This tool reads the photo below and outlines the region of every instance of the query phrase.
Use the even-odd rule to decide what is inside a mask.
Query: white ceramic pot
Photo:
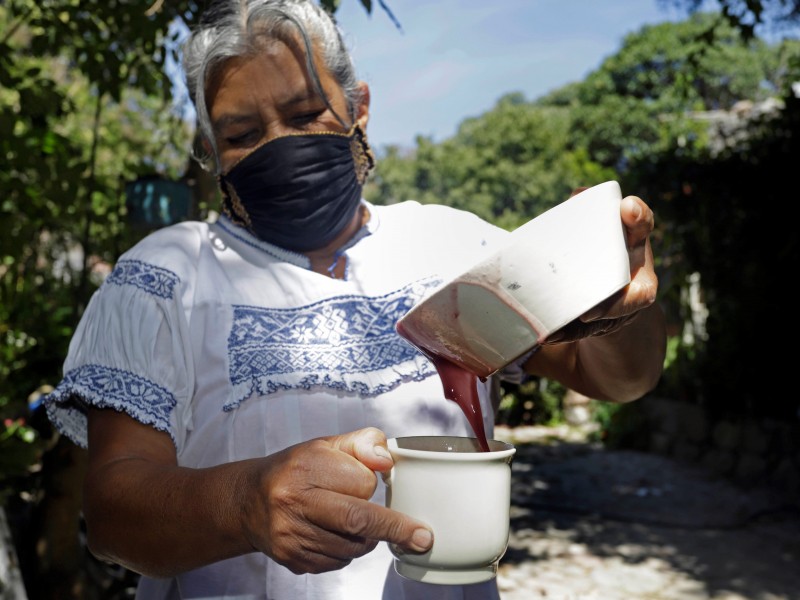
[[[441,356],[481,377],[488,376],[529,351],[559,329],[630,283],[630,266],[620,214],[621,190],[617,181],[608,181],[585,190],[550,209],[512,232],[506,246],[454,279],[437,288],[399,320],[398,331],[423,351]]]

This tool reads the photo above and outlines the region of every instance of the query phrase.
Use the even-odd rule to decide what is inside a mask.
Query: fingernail
[[[379,457],[391,460],[391,455],[385,447],[377,445],[373,447],[374,453]]]
[[[640,218],[642,214],[642,210],[641,206],[637,203],[634,203],[633,213],[636,219]]]
[[[592,309],[580,316],[580,322],[587,323],[597,319],[602,315],[602,311],[599,309]]]
[[[419,551],[427,551],[431,547],[433,540],[432,532],[424,528],[420,528],[415,530],[412,536],[412,543]]]

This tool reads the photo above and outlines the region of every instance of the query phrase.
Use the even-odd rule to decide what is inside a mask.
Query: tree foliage
[[[194,4],[188,2],[148,5],[123,1],[11,0],[0,5],[0,155],[4,160],[0,175],[0,366],[0,504],[12,503],[29,516],[18,530],[20,556],[26,557],[24,573],[31,595],[38,597],[66,597],[69,589],[90,589],[77,586],[75,567],[82,561],[78,541],[78,514],[69,514],[80,485],[74,450],[55,435],[37,403],[42,393],[58,380],[73,330],[102,273],[142,232],[132,231],[126,218],[124,183],[154,172],[175,179],[185,173],[191,130],[174,109],[172,83],[164,68],[174,56],[176,30],[168,28],[176,17],[190,19]]]
[[[125,220],[124,183],[153,172],[177,179],[185,170],[191,130],[173,108],[171,84],[163,68],[169,51],[168,14],[144,15],[146,7],[124,7],[118,2],[42,2],[15,0],[0,7],[0,152],[5,162],[0,174],[0,363],[0,416],[5,424],[0,430],[0,453],[9,467],[0,469],[3,492],[15,490],[8,480],[34,482],[25,470],[42,444],[36,442],[42,431],[30,426],[29,396],[58,380],[68,343],[81,312],[98,281],[97,269],[112,262],[137,237]]]
[[[795,31],[800,22],[800,3],[796,0],[717,0],[720,10],[716,24],[724,22],[740,32],[747,41],[756,37],[758,28],[766,34],[779,36],[783,33]],[[686,11],[691,15],[704,9],[707,4],[707,0],[657,0],[657,3],[663,7],[673,6]]]
[[[716,26],[713,47],[701,40],[716,19],[713,15],[699,14],[684,22],[646,26],[625,39],[619,52],[607,59],[581,83],[569,88],[569,95],[557,92],[539,100],[541,104],[570,105],[574,119],[572,131],[575,143],[586,148],[595,160],[624,172],[631,169],[631,163],[678,149],[681,154],[705,148],[708,142],[708,125],[696,117],[702,111],[731,109],[739,100],[758,102],[778,94],[783,81],[781,50],[758,40],[745,43],[737,31],[722,23]]]
[[[599,182],[613,173],[590,160],[583,149],[568,146],[569,112],[561,107],[540,107],[524,101],[519,94],[510,94],[500,99],[494,109],[482,116],[463,121],[454,137],[439,144],[420,136],[413,156],[402,156],[398,148],[389,148],[379,162],[375,178],[364,194],[372,201],[387,203],[412,198],[424,203],[442,203],[473,212],[501,226],[512,229],[557,203],[585,181]]]

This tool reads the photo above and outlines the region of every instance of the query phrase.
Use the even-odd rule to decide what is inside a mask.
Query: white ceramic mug
[[[399,320],[398,331],[407,331],[406,337],[424,352],[431,352],[481,377],[486,377],[525,354],[551,334],[630,283],[630,267],[623,227],[620,216],[621,190],[617,181],[609,181],[589,188],[555,206],[512,232],[506,245],[459,276],[435,289]]]
[[[431,527],[434,538],[432,549],[422,554],[406,553],[390,543],[390,550],[395,557],[394,566],[399,575],[418,581],[437,584],[471,584],[489,580],[496,576],[498,564],[506,550],[509,536],[511,464],[515,449],[511,444],[495,440],[489,440],[490,452],[481,451],[475,438],[446,436],[418,436],[388,439],[388,447],[394,461],[394,467],[382,476],[387,485],[386,506],[418,519]]]

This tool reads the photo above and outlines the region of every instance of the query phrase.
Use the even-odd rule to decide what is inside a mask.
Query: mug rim
[[[444,435],[420,435],[418,436],[398,436],[387,439],[387,445],[391,454],[399,456],[420,458],[427,457],[439,460],[445,460],[475,462],[505,458],[513,455],[517,449],[510,443],[493,439],[488,440],[490,451],[481,451],[476,437]],[[475,450],[463,451],[445,447],[449,440],[462,445],[468,439]],[[399,444],[403,442],[431,443],[432,448],[414,448],[404,447]]]

